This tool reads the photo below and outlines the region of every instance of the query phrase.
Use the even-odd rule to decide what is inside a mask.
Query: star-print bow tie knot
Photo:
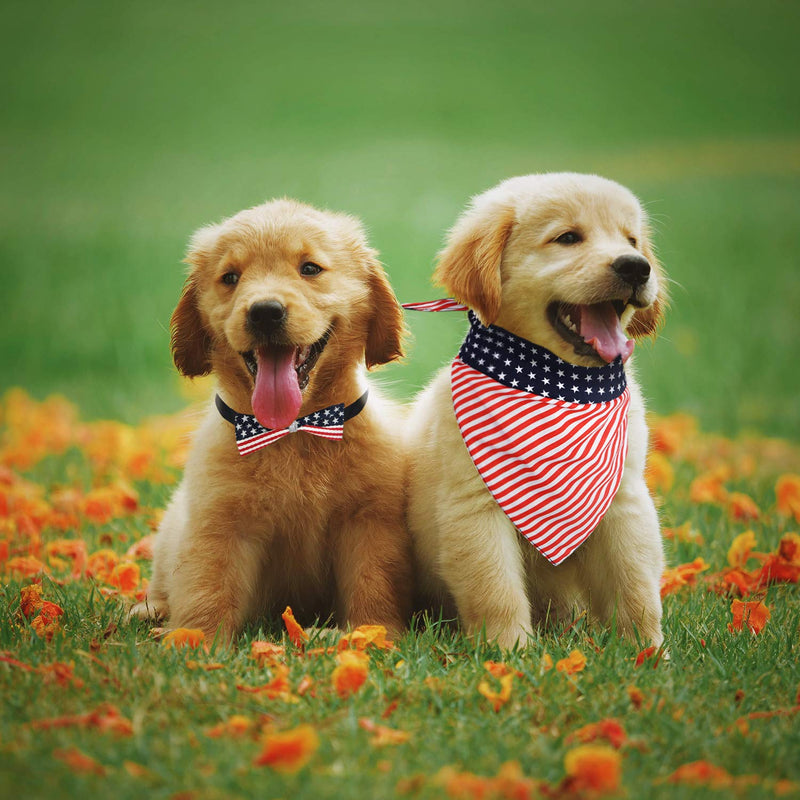
[[[322,438],[333,440],[343,440],[345,422],[359,413],[366,403],[367,392],[358,400],[347,407],[342,403],[332,405],[295,420],[287,428],[277,429],[266,428],[259,423],[255,416],[236,412],[232,409],[217,395],[215,403],[220,414],[234,426],[237,449],[243,456],[268,446],[293,433],[304,432]]]

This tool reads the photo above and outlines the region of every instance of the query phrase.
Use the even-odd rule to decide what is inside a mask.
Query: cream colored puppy
[[[473,411],[479,419],[489,401],[456,398],[459,373],[448,365],[416,399],[409,424],[411,452],[408,510],[422,590],[431,600],[453,602],[463,625],[469,634],[484,633],[504,647],[512,646],[543,620],[570,616],[576,607],[589,609],[590,616],[631,635],[635,629],[656,645],[662,642],[659,583],[664,561],[658,516],[643,477],[648,439],[643,402],[630,359],[634,338],[654,333],[666,301],[665,280],[652,251],[645,214],[635,196],[617,183],[595,176],[565,173],[513,177],[474,199],[450,232],[435,274],[436,281],[474,313],[470,336],[505,335],[522,349],[530,342],[549,352],[529,374],[543,383],[544,407],[554,412],[584,409],[558,393],[542,365],[559,363],[565,373],[572,366],[590,382],[616,370],[620,391],[627,377],[627,396],[618,398],[618,415],[604,434],[617,444],[599,446],[597,460],[616,451],[619,470],[614,480],[588,469],[575,478],[572,495],[545,508],[532,491],[525,503],[509,512],[518,520],[524,518],[525,537],[499,504],[500,490],[480,475],[472,456],[488,433],[467,431]],[[540,451],[547,460],[562,444],[544,437],[558,435],[542,431],[530,442],[516,442],[517,427],[504,418],[494,438],[511,440],[517,454],[494,471],[501,484],[521,459]],[[562,515],[562,528],[583,512],[589,526],[566,550],[548,549],[549,559],[529,542],[547,536],[552,515]],[[542,466],[534,455],[529,475],[554,483],[580,456],[589,434],[572,441],[569,452]],[[594,520],[587,509],[602,482],[610,495]],[[517,488],[523,493],[533,485],[524,477]],[[610,403],[591,405],[595,409],[612,408]]]

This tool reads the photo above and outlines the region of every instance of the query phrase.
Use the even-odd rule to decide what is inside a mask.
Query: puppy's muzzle
[[[288,314],[286,307],[280,301],[274,300],[256,301],[248,310],[246,320],[248,330],[254,335],[262,337],[269,337],[280,331],[285,324]]]
[[[618,277],[633,288],[634,290],[645,284],[649,279],[651,271],[650,263],[643,256],[637,255],[625,255],[617,257],[612,263],[611,267]]]

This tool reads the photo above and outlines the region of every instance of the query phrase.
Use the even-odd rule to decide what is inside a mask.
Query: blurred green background
[[[652,410],[689,410],[709,429],[729,433],[750,430],[800,439],[796,341],[800,332],[800,116],[797,46],[800,14],[796,3],[768,0],[544,3],[416,0],[390,4],[359,2],[207,2],[63,3],[5,2],[0,38],[2,182],[0,186],[0,272],[3,302],[0,317],[0,390],[19,384],[38,396],[60,391],[76,401],[88,417],[111,416],[131,421],[185,404],[169,356],[168,321],[183,282],[183,247],[193,229],[280,194],[361,216],[402,301],[438,297],[428,284],[435,253],[468,197],[511,175],[554,170],[593,171],[627,184],[643,199],[654,221],[658,251],[673,281],[673,306],[659,340],[638,348],[638,365]],[[384,380],[398,397],[408,397],[454,354],[465,327],[460,315],[417,315],[410,319],[414,340],[406,363],[383,370]]]

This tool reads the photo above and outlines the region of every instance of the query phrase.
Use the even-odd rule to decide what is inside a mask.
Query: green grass
[[[664,628],[669,661],[634,663],[645,642],[622,640],[611,630],[587,626],[585,619],[535,632],[526,646],[510,653],[468,640],[450,626],[417,624],[391,651],[372,651],[367,682],[354,696],[341,700],[332,689],[333,655],[303,656],[289,646],[285,661],[293,691],[304,676],[311,676],[316,690],[293,703],[242,692],[237,686],[259,686],[276,674],[250,658],[250,642],[261,638],[288,644],[279,619],[254,621],[230,649],[213,646],[210,653],[176,651],[153,639],[147,625],[126,620],[126,602],[100,580],[69,580],[69,569],[56,567],[42,581],[43,597],[64,608],[60,631],[48,642],[38,636],[20,612],[20,589],[30,583],[0,567],[0,692],[0,792],[5,797],[24,790],[26,797],[155,797],[230,798],[263,797],[332,798],[385,797],[442,798],[441,769],[446,768],[494,777],[504,762],[517,761],[524,775],[556,787],[565,778],[564,756],[576,746],[569,736],[584,725],[613,717],[623,725],[628,740],[621,750],[623,795],[630,797],[701,798],[710,789],[664,782],[680,766],[703,758],[736,777],[755,776],[753,783],[726,790],[741,798],[775,798],[776,782],[789,780],[800,794],[800,728],[796,712],[737,723],[751,713],[796,709],[800,687],[800,597],[796,584],[770,586],[763,597],[772,615],[760,634],[729,632],[731,599],[709,591],[704,580],[664,598]],[[674,527],[688,521],[705,543],[665,541],[671,565],[703,557],[714,574],[725,569],[731,540],[750,526],[761,551],[774,551],[781,537],[797,525],[776,511],[775,479],[787,471],[800,472],[797,448],[763,439],[737,443],[693,434],[670,460],[675,472],[675,487],[660,501],[663,524]],[[0,501],[10,510],[0,519],[13,556],[37,551],[36,539],[20,518],[20,497],[38,497],[47,509],[65,485],[82,492],[126,478],[126,455],[113,447],[102,467],[75,445],[64,452],[47,454],[24,470],[0,472]],[[139,481],[139,508],[101,524],[81,515],[79,525],[64,532],[44,526],[39,554],[46,561],[46,544],[61,537],[84,540],[89,553],[108,547],[120,555],[148,532],[153,509],[165,506],[170,485]],[[258,736],[210,738],[206,731],[236,714],[278,731],[309,723],[319,734],[320,748],[297,775],[283,775],[252,763],[262,747]],[[735,470],[725,488],[749,493],[761,509],[759,520],[734,522],[724,507],[690,502],[689,485],[698,472],[726,462]],[[91,711],[108,702],[132,723],[132,734],[122,737],[74,726],[41,730],[36,721]],[[486,660],[504,661],[518,671],[508,703],[495,713],[478,691]],[[407,742],[377,750],[358,723],[363,717],[410,734]],[[586,655],[587,667],[573,678],[540,668],[545,652],[556,662],[577,648]],[[56,758],[57,752],[75,748],[104,766],[104,776],[77,774]],[[45,680],[40,668],[55,662],[71,664],[80,685],[61,686]],[[37,425],[23,422],[0,437],[0,463],[9,463],[14,435],[37,437]],[[77,429],[76,440],[103,444],[93,426]],[[641,709],[633,706],[627,690],[634,685],[644,694]],[[144,777],[130,774],[127,762],[146,768]],[[396,709],[386,721],[381,716],[396,700]],[[133,428],[133,443],[149,441]],[[139,561],[143,578],[149,574],[149,562]],[[38,488],[18,489],[22,477]],[[212,672],[201,668],[213,662],[222,666]]]
[[[661,2],[644,6],[578,0],[564,8],[537,3],[415,2],[383,7],[365,3],[142,3],[119,7],[95,2],[8,4],[0,39],[4,93],[0,141],[5,171],[0,192],[0,273],[4,299],[0,325],[1,389],[20,384],[40,397],[57,390],[76,400],[88,414],[137,421],[147,414],[175,409],[182,403],[169,359],[167,326],[182,283],[182,251],[192,229],[253,204],[283,194],[362,216],[402,300],[430,298],[429,275],[443,235],[470,196],[513,174],[560,169],[599,172],[627,184],[639,194],[655,219],[659,252],[675,284],[669,321],[654,348],[641,347],[640,370],[653,408],[662,412],[689,408],[711,429],[732,433],[748,428],[796,438],[800,423],[792,355],[800,330],[800,286],[794,265],[800,245],[800,106],[793,102],[798,15],[788,3]],[[457,320],[415,319],[408,361],[383,373],[398,397],[409,397],[455,351],[464,326]]]
[[[15,0],[5,6],[0,40],[2,181],[0,185],[0,392],[21,385],[38,397],[62,391],[88,416],[135,421],[185,404],[169,355],[168,322],[183,280],[182,250],[195,227],[283,194],[361,216],[402,300],[428,299],[435,252],[468,197],[511,175],[550,170],[592,171],[620,180],[642,197],[655,223],[657,250],[674,283],[668,322],[656,343],[638,348],[638,368],[652,410],[689,410],[707,429],[732,435],[749,430],[797,441],[800,421],[794,353],[800,334],[800,105],[795,101],[798,16],[791,2],[689,2],[556,4],[441,0],[384,5],[356,2],[260,3],[25,3]],[[293,705],[236,691],[270,677],[248,657],[250,639],[281,636],[280,626],[251,627],[231,651],[211,653],[221,671],[196,670],[125,619],[123,605],[89,582],[44,582],[46,598],[65,607],[64,632],[47,644],[18,615],[20,580],[6,579],[0,587],[0,652],[32,666],[71,661],[83,687],[45,684],[40,674],[0,662],[0,796],[166,798],[188,789],[197,797],[388,797],[411,780],[410,798],[442,797],[434,777],[444,765],[492,776],[505,760],[518,760],[525,775],[557,784],[563,777],[568,735],[585,723],[618,717],[632,742],[623,751],[623,784],[628,797],[705,798],[710,790],[662,783],[678,765],[704,757],[735,775],[758,774],[758,784],[733,791],[737,797],[773,797],[776,779],[800,781],[798,716],[753,720],[745,737],[734,723],[749,712],[792,707],[800,684],[798,587],[770,587],[771,620],[759,636],[729,634],[730,602],[698,586],[665,599],[665,628],[671,659],[654,669],[633,667],[640,645],[583,624],[536,634],[527,648],[509,655],[436,627],[406,635],[395,652],[372,654],[369,680],[354,698],[342,702],[328,689],[334,658],[288,658],[292,685],[309,672],[320,690]],[[259,743],[208,738],[204,730],[233,714],[269,715],[280,730],[308,721],[320,732],[321,748],[301,774],[285,777],[252,765]],[[661,507],[665,525],[692,522],[707,544],[669,544],[672,564],[705,557],[714,571],[724,568],[731,539],[745,529],[720,509],[688,503],[688,486],[699,465],[678,462],[675,487]],[[408,359],[380,373],[397,397],[408,398],[456,351],[465,324],[454,315],[415,315]],[[728,486],[751,494],[766,513],[754,526],[761,549],[771,550],[791,526],[774,511],[773,481],[780,471],[800,471],[797,453],[781,461],[756,450],[762,471]],[[124,738],[78,729],[36,730],[31,721],[95,708],[110,701],[133,723],[134,734]],[[85,521],[65,535],[120,552],[149,529],[145,513],[94,526]],[[41,461],[26,474],[45,490],[100,481],[80,452]],[[505,660],[519,670],[509,703],[495,714],[476,690],[487,658]],[[357,720],[379,717],[394,698],[399,706],[385,724],[411,733],[408,743],[375,751]],[[52,756],[55,749],[77,747],[107,767],[106,778],[77,775]],[[544,651],[557,660],[577,647],[587,655],[587,668],[573,681],[538,668]],[[165,486],[138,484],[142,505],[161,508],[169,495]],[[632,709],[626,689],[635,683],[646,695],[643,710]],[[151,777],[133,778],[123,762],[143,764]],[[10,519],[0,517],[0,540],[11,536]]]

